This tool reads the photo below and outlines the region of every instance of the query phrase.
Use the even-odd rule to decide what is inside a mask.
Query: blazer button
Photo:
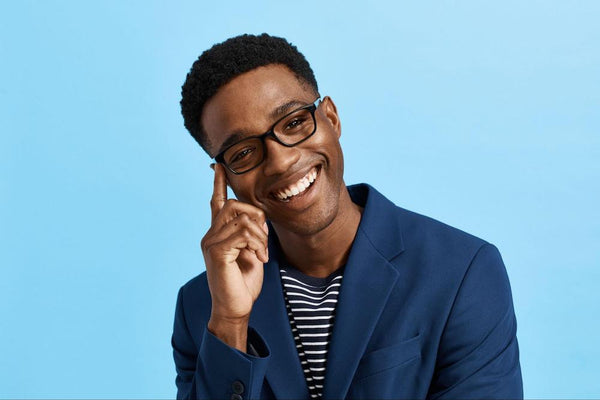
[[[243,400],[243,399],[240,395],[236,394],[232,394],[230,398],[230,400]]]
[[[231,387],[234,393],[239,395],[243,393],[245,388],[242,382],[238,380],[237,380],[233,382]],[[232,400],[234,400],[233,398],[232,396]]]

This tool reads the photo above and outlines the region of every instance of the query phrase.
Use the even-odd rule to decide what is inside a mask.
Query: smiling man
[[[172,341],[177,374],[178,398],[245,399],[375,398],[380,399],[523,398],[514,313],[509,283],[501,257],[493,245],[434,220],[397,207],[369,185],[346,186],[343,179],[344,162],[340,144],[341,124],[333,99],[319,94],[317,83],[308,62],[296,48],[283,39],[263,34],[237,36],[209,49],[195,62],[183,86],[181,106],[186,128],[209,155],[215,159],[213,196],[210,204],[212,223],[201,243],[207,271],[182,286],[178,297]],[[238,199],[226,199],[228,184]]]

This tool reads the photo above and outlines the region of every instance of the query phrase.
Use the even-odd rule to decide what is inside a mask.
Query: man
[[[178,398],[202,398],[255,399],[362,398],[377,399],[522,398],[522,392],[515,319],[508,279],[499,253],[491,244],[431,219],[397,207],[368,185],[346,187],[343,178],[343,154],[339,143],[341,124],[333,99],[320,95],[311,67],[296,48],[282,38],[245,35],[227,40],[203,53],[194,64],[182,89],[182,111],[187,129],[209,155],[215,159],[211,226],[201,243],[207,271],[190,281],[179,291],[172,342],[177,372]],[[238,199],[226,199],[228,184]]]

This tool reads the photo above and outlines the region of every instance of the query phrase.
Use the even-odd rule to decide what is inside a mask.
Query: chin
[[[319,210],[318,212],[312,212],[308,211],[303,213],[300,219],[284,219],[280,220],[276,219],[271,219],[271,223],[276,227],[300,236],[309,236],[314,235],[324,230],[332,224],[337,215],[337,207],[331,207],[331,208]]]

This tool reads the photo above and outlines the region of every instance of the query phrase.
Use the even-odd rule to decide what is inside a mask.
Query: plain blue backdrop
[[[173,398],[175,391],[170,339],[177,288],[204,269],[199,243],[209,225],[212,176],[208,158],[183,128],[179,107],[181,85],[193,61],[204,49],[235,34],[267,32],[287,38],[299,47],[312,64],[323,95],[333,97],[342,118],[347,183],[369,182],[399,205],[433,217],[494,242],[502,252],[513,287],[526,398],[600,398],[600,294],[600,23],[600,1],[456,1],[386,2],[108,1],[1,1],[0,12],[0,398]]]

